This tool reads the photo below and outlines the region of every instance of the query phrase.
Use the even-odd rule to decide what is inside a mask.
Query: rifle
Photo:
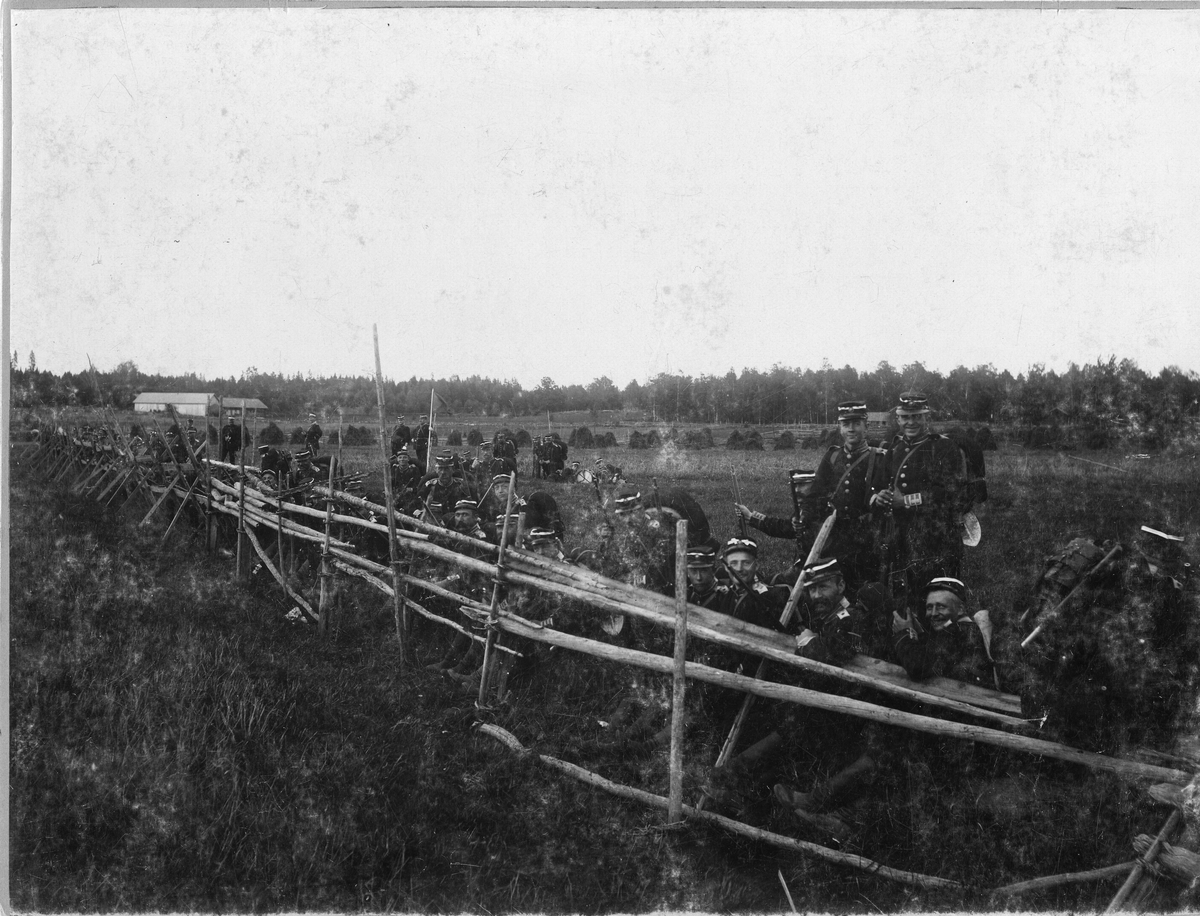
[[[801,504],[801,494],[807,495],[807,488],[811,486],[817,472],[794,469],[789,472],[790,488],[793,502],[795,517],[799,522],[803,522],[803,510]],[[798,551],[802,550],[802,537],[801,530],[796,530],[796,541]]]
[[[735,505],[741,504],[740,488],[738,482],[736,472],[731,465],[731,473],[733,481],[735,501]],[[740,536],[745,539],[748,535],[746,521],[741,512],[735,510],[737,515],[739,526]]]
[[[1037,625],[1021,643],[1021,648],[1026,648],[1041,632],[1046,624],[1055,620],[1061,611],[1091,577],[1100,570],[1109,564],[1123,549],[1122,544],[1117,544],[1093,567],[1085,574],[1075,586],[1058,604],[1042,617],[1042,622]]]
[[[723,767],[731,756],[754,701],[755,694],[747,693],[716,760],[715,767]],[[825,521],[817,535],[804,566],[808,565],[820,557],[821,552],[836,520],[836,509]],[[801,572],[793,588],[781,618],[781,624],[786,625],[790,620],[798,603],[806,579],[802,567]],[[755,675],[755,679],[762,679],[765,673],[767,660],[761,660]],[[698,802],[696,807],[702,810],[706,804],[707,796],[703,796]],[[734,576],[741,583],[740,577]]]

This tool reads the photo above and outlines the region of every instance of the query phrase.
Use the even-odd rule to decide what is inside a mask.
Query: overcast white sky
[[[661,372],[716,373],[748,367],[924,363],[934,369],[989,363],[1018,372],[1039,361],[1054,369],[1115,354],[1154,372],[1167,364],[1198,370],[1200,279],[1200,16],[1196,11],[692,10],[111,10],[14,12],[14,175],[11,348],[58,372],[134,360],[145,371],[238,375],[246,368],[318,375],[373,373],[371,324],[379,326],[384,373],[392,378],[458,374],[582,384],[606,374],[620,385]]]

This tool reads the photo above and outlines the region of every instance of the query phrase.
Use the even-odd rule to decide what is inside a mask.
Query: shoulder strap
[[[860,456],[850,463],[833,490],[833,496],[839,491],[855,468],[866,459],[871,458],[873,463],[873,451],[868,447],[865,454]],[[868,467],[868,477],[870,473],[870,464]]]
[[[899,476],[909,459],[921,448],[928,443],[932,443],[934,435],[930,435],[915,446],[907,453],[895,472],[892,483],[892,489],[894,490],[898,484]]]

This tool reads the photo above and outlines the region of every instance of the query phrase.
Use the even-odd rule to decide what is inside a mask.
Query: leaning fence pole
[[[244,397],[242,401],[240,420],[240,429],[241,435],[239,453],[240,476],[239,481],[239,497],[238,530],[236,558],[236,576],[240,579],[243,574],[243,556],[247,543],[245,523],[245,491],[246,487],[245,462],[245,402]]]
[[[1170,838],[1182,818],[1181,809],[1175,808],[1155,839],[1142,857],[1135,863],[1126,880],[1105,910],[1105,914],[1117,912],[1122,908],[1148,867],[1153,866],[1154,861],[1163,846]]]
[[[327,633],[329,615],[328,608],[329,594],[328,581],[331,575],[330,557],[329,552],[334,501],[331,496],[326,503],[326,512],[320,571],[320,589],[318,611],[318,633],[323,636]],[[328,486],[333,491],[335,468],[339,463],[336,459],[330,462]],[[339,409],[339,446],[338,451],[340,456],[341,420],[341,413]]]
[[[408,650],[406,638],[408,629],[406,611],[401,595],[402,576],[400,568],[399,546],[396,528],[394,497],[389,464],[388,446],[385,429],[383,380],[378,339],[377,325],[373,325],[373,333],[380,446],[384,464],[384,483],[386,499],[386,512],[389,535],[389,549],[393,580],[393,607],[397,637],[400,648],[400,669],[403,673]]]
[[[731,726],[730,731],[718,754],[715,767],[723,767],[732,756],[750,711],[754,704],[755,694],[747,693]],[[819,558],[837,518],[837,512],[835,509],[826,519],[819,530],[803,566],[808,566]],[[786,626],[794,613],[803,591],[805,576],[802,566],[800,575],[792,589],[780,620],[781,625]],[[755,675],[758,680],[765,676],[767,662],[764,658],[760,662]],[[703,796],[698,800],[697,807],[702,810],[706,804],[707,796]]]
[[[686,655],[688,607],[687,596],[687,541],[688,523],[686,519],[677,521],[675,538],[676,554],[675,585],[676,609],[671,730],[668,822],[672,824],[681,823],[683,816],[683,748],[685,728]]]
[[[477,708],[483,708],[487,697],[494,660],[499,617],[499,598],[504,578],[504,560],[515,490],[515,473],[510,472],[505,512],[495,570],[495,577],[489,613],[488,624],[477,704]]]

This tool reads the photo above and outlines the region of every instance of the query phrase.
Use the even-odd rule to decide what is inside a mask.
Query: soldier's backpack
[[[1038,588],[1047,587],[1057,593],[1059,597],[1064,597],[1081,582],[1086,575],[1103,559],[1111,545],[1102,546],[1087,538],[1075,538],[1069,542],[1061,552],[1046,558],[1037,583]]]
[[[963,457],[966,472],[967,488],[970,498],[970,507],[987,501],[988,495],[986,480],[986,466],[982,447],[967,431],[955,428],[948,431],[946,435],[959,449]]]

